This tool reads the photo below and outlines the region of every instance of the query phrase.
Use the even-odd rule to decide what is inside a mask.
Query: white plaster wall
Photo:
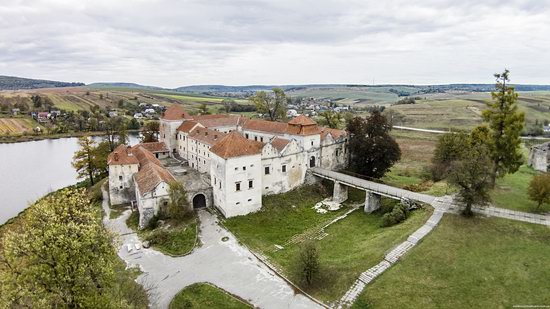
[[[338,142],[329,137],[322,143],[320,153],[320,157],[321,161],[320,166],[323,168],[332,170],[344,168],[347,166],[347,158],[346,149],[344,141],[340,141]]]
[[[243,156],[224,160],[213,154],[213,163],[211,166],[211,175],[217,179],[211,179],[214,190],[214,203],[226,217],[230,217],[242,215],[257,211],[261,208],[262,199],[261,155]],[[237,181],[241,186],[240,191],[235,190]],[[249,188],[249,180],[252,180],[253,184],[252,188]],[[219,184],[220,179],[222,181],[221,190]]]
[[[154,210],[154,214],[157,215],[159,211],[162,201],[168,201],[169,197],[168,192],[169,186],[166,182],[162,182],[157,185],[153,191],[146,193],[142,195],[140,194],[139,189],[136,188],[136,198],[138,209],[140,213],[146,208],[151,208]]]
[[[187,138],[188,142],[187,147],[188,151],[187,155],[187,159],[189,163],[189,166],[197,170],[202,173],[210,173],[210,162],[211,158],[210,145],[201,142],[201,141],[191,138]]]
[[[263,142],[265,143],[269,142],[270,139],[276,136],[282,137],[285,135],[283,134],[274,134],[262,132],[253,131],[244,129],[242,133],[244,137],[250,140],[255,140],[261,142],[263,137]],[[248,133],[248,138],[247,136]]]
[[[116,205],[131,202],[129,193],[134,191],[133,175],[138,172],[138,164],[130,164],[126,165],[109,165],[109,188],[110,202],[112,205]]]
[[[305,161],[306,156],[295,140],[290,142],[280,154],[271,144],[267,144],[264,148],[262,154],[262,194],[266,195],[286,192],[295,188],[304,183],[305,175],[307,168]],[[269,167],[271,173],[265,174],[265,167]],[[286,166],[286,171],[283,173],[283,165]]]
[[[547,172],[549,163],[548,160],[548,155],[546,152],[539,149],[532,149],[529,162],[533,169],[540,171]]]
[[[177,128],[183,123],[183,119],[181,120],[167,120],[160,118],[160,125],[159,132],[160,136],[159,140],[165,143],[170,152],[177,148],[176,140],[176,136]]]

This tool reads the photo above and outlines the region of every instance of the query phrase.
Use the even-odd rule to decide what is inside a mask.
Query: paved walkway
[[[153,302],[153,308],[167,308],[173,297],[183,288],[196,282],[209,282],[225,290],[246,300],[255,306],[262,308],[323,308],[318,304],[302,294],[296,294],[291,286],[259,260],[247,249],[239,244],[235,237],[219,225],[216,217],[205,210],[199,211],[200,227],[200,238],[202,245],[194,250],[191,254],[181,257],[170,257],[152,249],[135,249],[135,244],[141,244],[136,234],[129,229],[125,222],[131,213],[128,209],[122,216],[114,220],[108,220],[108,202],[104,199],[103,206],[107,214],[104,222],[108,228],[120,236],[121,246],[118,254],[130,265],[138,265],[144,273],[138,277],[138,282],[146,286],[152,285],[156,288],[149,293]],[[127,249],[127,245],[134,246],[130,253]],[[226,242],[222,241],[223,236],[230,238]]]

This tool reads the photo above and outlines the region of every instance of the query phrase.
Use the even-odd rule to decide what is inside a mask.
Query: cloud
[[[185,0],[144,0],[122,1],[100,0],[3,0],[0,11],[0,73],[20,76],[75,81],[126,81],[170,87],[193,84],[234,84],[365,83],[407,83],[492,82],[491,74],[506,67],[511,68],[515,83],[549,83],[550,58],[546,52],[550,47],[550,4],[546,1],[450,1],[446,0],[402,1],[321,1]]]

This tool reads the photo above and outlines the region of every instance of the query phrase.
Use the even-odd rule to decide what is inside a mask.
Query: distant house
[[[142,113],[135,113],[133,117],[136,119],[142,119],[144,118]]]
[[[145,109],[144,113],[149,114],[153,114],[157,112],[153,109],[151,108],[150,108],[149,109]]]
[[[110,118],[117,117],[118,115],[117,111],[110,111],[109,110],[108,115]]]
[[[152,104],[152,107],[154,108],[158,108],[161,106],[158,104]]]
[[[41,112],[37,113],[37,121],[40,122],[48,122],[50,118],[50,114],[47,112]]]
[[[146,103],[140,103],[139,106],[142,107],[148,106],[148,104]]]
[[[287,117],[294,117],[298,115],[298,112],[294,109],[290,109],[288,110],[287,111]]]
[[[534,169],[539,171],[548,172],[550,165],[550,141],[545,143],[541,144],[531,147],[529,155],[528,165]]]
[[[53,116],[57,116],[56,117],[61,115],[61,111],[57,110],[53,110],[50,112],[50,116],[55,115]]]
[[[13,108],[12,110],[12,114],[14,115],[18,115],[20,113],[20,109],[18,108]]]
[[[543,126],[543,132],[546,133],[550,133],[550,125],[548,126]]]

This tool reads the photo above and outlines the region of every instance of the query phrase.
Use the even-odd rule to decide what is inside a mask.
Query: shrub
[[[152,230],[153,230],[158,227],[160,218],[158,215],[154,215],[149,221],[147,225],[147,229]]]
[[[392,211],[384,214],[382,218],[382,221],[381,226],[383,227],[387,227],[395,225],[403,221],[408,217],[409,213],[409,211],[408,206],[407,206],[400,203],[393,207]]]
[[[146,240],[147,240],[152,244],[162,244],[167,243],[170,237],[169,232],[166,231],[162,229],[156,231],[148,236]]]

